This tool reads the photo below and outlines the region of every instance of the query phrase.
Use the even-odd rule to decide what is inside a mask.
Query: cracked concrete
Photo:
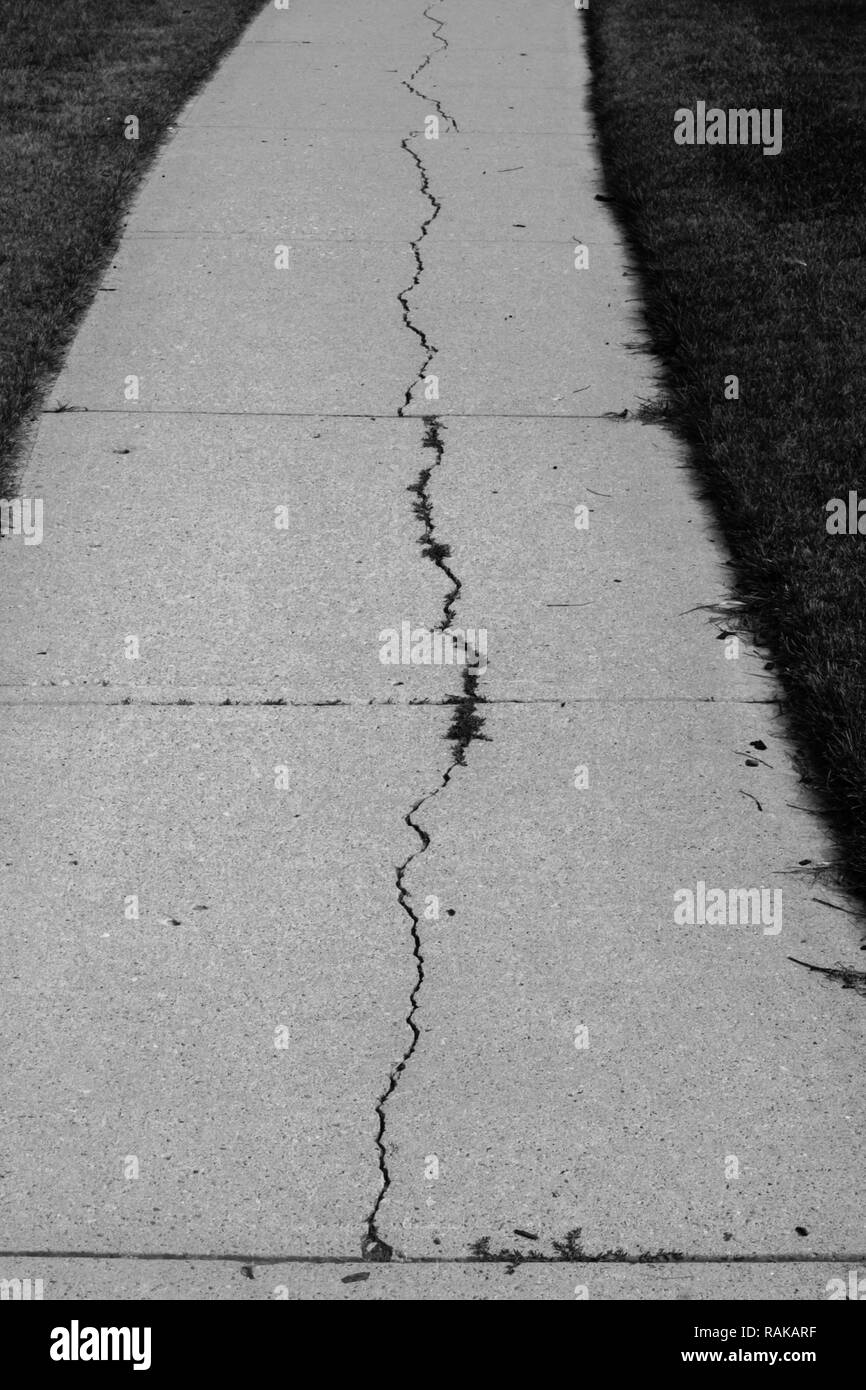
[[[420,369],[406,391],[404,401],[397,413],[402,416],[411,404],[415,387],[424,377],[428,367],[434,359],[438,350],[428,339],[426,333],[413,319],[408,297],[419,285],[424,268],[421,245],[430,227],[440,212],[441,205],[430,190],[426,170],[422,161],[410,145],[408,137],[401,141],[401,146],[412,158],[420,174],[422,195],[429,201],[433,210],[429,217],[422,223],[417,236],[410,244],[415,260],[415,272],[411,284],[399,293],[397,297],[401,306],[405,327],[417,336],[426,354]]]
[[[456,601],[461,592],[461,582],[445,562],[451,554],[450,547],[436,539],[429,487],[434,470],[441,467],[445,450],[442,424],[434,415],[426,419],[422,447],[432,450],[435,455],[434,461],[422,469],[417,480],[407,489],[416,494],[417,500],[414,506],[415,515],[422,521],[424,529],[420,541],[423,554],[433,562],[447,578],[452,586],[443,602],[442,616],[438,625],[443,630],[450,626],[454,618]]]
[[[821,866],[834,857],[791,758],[767,660],[725,610],[725,550],[672,440],[635,416],[654,388],[655,364],[640,351],[634,280],[600,191],[580,18],[565,0],[295,1],[287,12],[265,8],[213,80],[185,110],[133,207],[116,257],[47,400],[20,489],[46,501],[43,545],[0,548],[0,703],[10,707],[3,735],[7,1110],[0,1203],[0,1275],[44,1278],[47,1298],[819,1298],[864,1255],[860,1058],[864,1023],[856,924]],[[783,927],[676,925],[673,895],[696,885],[784,889]],[[486,630],[488,667],[383,664],[380,633],[406,622],[430,632]]]
[[[462,695],[448,697],[456,707],[446,737],[453,747],[452,758],[435,788],[418,799],[406,814],[405,821],[418,837],[421,846],[406,857],[396,870],[396,886],[399,903],[410,920],[412,951],[417,967],[417,975],[410,994],[406,1023],[412,1037],[401,1058],[389,1075],[388,1082],[376,1105],[378,1128],[376,1139],[382,1183],[367,1222],[367,1232],[362,1249],[365,1258],[379,1262],[392,1260],[395,1249],[380,1236],[378,1223],[380,1210],[389,1197],[392,1182],[388,1154],[387,1118],[386,1109],[421,1039],[421,1034],[415,1020],[425,976],[421,921],[414,909],[406,878],[410,866],[430,848],[430,836],[415,816],[435,797],[446,790],[455,768],[465,766],[467,750],[473,740],[482,736],[483,719],[478,712],[480,675],[467,664],[462,672]],[[408,490],[416,495],[415,514],[423,523],[424,530],[420,540],[422,552],[447,578],[452,586],[443,599],[441,617],[436,627],[443,632],[451,627],[462,584],[445,560],[450,556],[450,547],[437,540],[429,488],[432,473],[442,466],[445,450],[442,424],[434,415],[426,418],[422,447],[434,451],[434,462],[422,469],[417,480]]]
[[[409,78],[404,79],[403,85],[416,97],[434,106],[438,115],[446,124],[447,128],[457,132],[459,128],[453,116],[446,112],[439,100],[418,89],[414,84],[415,79],[428,68],[433,58],[433,53],[427,53],[423,58],[419,65],[414,69]],[[447,51],[449,46],[443,32],[445,28],[444,23],[430,14],[430,6],[423,11],[424,17],[428,19],[434,27],[434,37],[443,52]]]

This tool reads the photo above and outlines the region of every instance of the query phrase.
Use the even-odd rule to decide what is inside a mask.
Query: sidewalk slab
[[[438,527],[449,540],[462,583],[457,608],[459,622],[488,628],[488,667],[483,690],[487,699],[693,699],[771,701],[780,698],[764,654],[758,653],[733,616],[712,606],[725,598],[728,578],[723,542],[668,436],[656,426],[618,419],[451,419],[446,419],[444,460],[430,484]],[[573,403],[586,400],[600,377],[590,365]]]
[[[20,495],[45,501],[43,543],[0,545],[0,702],[7,705],[2,870],[8,1116],[2,1137],[1,1277],[45,1278],[48,1298],[821,1298],[865,1264],[861,994],[788,959],[855,971],[861,963],[855,917],[830,878],[835,857],[787,749],[772,673],[725,608],[726,556],[676,443],[637,414],[658,387],[659,365],[644,352],[637,279],[604,201],[591,128],[582,20],[566,0],[295,1],[287,12],[267,6],[179,121],[132,207],[125,235],[50,395],[20,481]],[[446,622],[489,630],[487,665],[474,688],[451,667],[383,665],[381,631]],[[700,886],[771,907],[770,920],[682,924],[676,902]],[[391,1263],[358,1258],[372,1237],[392,1247]],[[418,133],[438,111],[440,140]]]
[[[410,142],[413,149],[424,161],[442,207],[435,224],[436,239],[446,236],[458,241],[508,242],[520,245],[564,241],[570,249],[580,242],[589,246],[619,243],[609,217],[595,195],[601,191],[594,141],[578,135],[565,142],[561,134],[521,134],[495,135],[461,132],[430,140],[422,136]]]
[[[24,687],[34,697],[54,690],[103,691],[112,699],[154,695],[194,699],[217,687],[226,687],[225,699],[253,687],[260,699],[378,701],[443,697],[461,687],[455,668],[384,665],[380,659],[382,629],[436,625],[449,582],[422,556],[409,488],[419,473],[423,422],[118,413],[66,413],[45,417],[30,464],[30,488],[44,499],[44,540],[17,553],[18,565],[8,564],[0,613],[0,687]],[[138,637],[138,657],[128,657],[128,636]]]
[[[395,868],[416,845],[402,817],[416,786],[438,780],[444,712],[399,710],[67,709],[19,709],[0,737],[6,790],[0,892],[5,923],[2,1041],[6,1069],[0,1222],[5,1249],[224,1253],[235,1250],[360,1256],[365,1219],[379,1188],[374,1107],[393,1059],[406,1046],[405,998],[414,977],[405,914],[396,897]]]
[[[287,130],[274,132],[242,126],[219,130],[221,179],[216,182],[210,158],[215,137],[211,127],[179,128],[163,156],[165,175],[150,195],[142,197],[126,228],[129,236],[152,233],[267,238],[273,243],[305,237],[327,240],[384,240],[403,247],[414,237],[430,206],[421,193],[417,174],[396,133],[385,151],[356,131]]]
[[[439,376],[439,408],[443,415],[460,414],[507,416],[598,415],[639,409],[642,402],[657,395],[659,371],[645,353],[636,350],[644,335],[637,308],[637,279],[629,273],[619,248],[603,244],[589,248],[589,269],[575,269],[574,243],[563,242],[520,246],[502,242],[453,244],[436,221],[425,241],[425,272],[410,298],[413,321],[423,323],[426,335],[437,351],[429,370]],[[423,388],[414,389],[412,413],[430,413]]]
[[[799,789],[778,736],[761,706],[628,705],[604,702],[574,706],[483,706],[483,741],[471,745],[471,764],[453,771],[446,796],[427,801],[415,814],[431,845],[406,871],[414,903],[439,899],[439,913],[419,924],[425,977],[417,1017],[422,1040],[387,1111],[393,1148],[392,1186],[382,1203],[382,1235],[406,1257],[468,1257],[476,1241],[489,1239],[491,1251],[531,1248],[548,1255],[576,1229],[586,1255],[743,1257],[859,1249],[865,1241],[861,1065],[866,1018],[861,998],[787,960],[836,961],[857,969],[859,955],[845,915],[812,900],[827,896],[797,861],[823,862],[829,850],[814,818],[787,808]],[[724,890],[767,889],[767,915],[721,924],[677,924],[674,907],[699,883]],[[734,749],[748,749],[754,739],[770,745],[755,780]],[[533,1232],[537,1242],[514,1240],[515,1227]],[[588,771],[588,785],[575,788],[575,768]],[[741,793],[752,787],[764,810]]]
[[[263,233],[253,237],[170,236],[123,242],[105,279],[111,293],[99,296],[71,348],[63,373],[48,395],[47,410],[70,404],[77,409],[129,412],[160,410],[360,414],[394,414],[417,368],[418,353],[408,344],[397,294],[412,281],[414,262],[410,249],[402,243],[354,245],[274,237]],[[126,399],[127,376],[139,377],[139,400]],[[275,268],[278,246],[288,246],[288,268]]]
[[[359,145],[391,128],[401,137],[418,120],[418,100],[400,80],[403,73],[411,70],[422,36],[405,42],[396,52],[392,44],[383,51],[377,42],[365,44],[363,65],[359,67],[357,45],[332,41],[267,45],[243,39],[217,81],[207,84],[181,114],[179,127],[207,131],[232,127],[251,128],[274,136],[294,129],[353,131]],[[252,28],[262,29],[264,16]]]

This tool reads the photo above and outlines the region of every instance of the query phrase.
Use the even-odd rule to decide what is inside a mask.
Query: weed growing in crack
[[[663,1263],[683,1261],[686,1257],[680,1252],[667,1250],[649,1251],[630,1256],[621,1246],[589,1255],[581,1244],[582,1228],[578,1227],[570,1229],[561,1240],[552,1240],[553,1255],[536,1248],[525,1250],[503,1247],[495,1251],[491,1250],[490,1237],[479,1238],[470,1248],[470,1257],[478,1261],[503,1263],[513,1269],[521,1264],[530,1262],[539,1263],[573,1262],[580,1263]]]
[[[463,671],[463,695],[453,697],[449,702],[454,704],[455,710],[451,724],[445,736],[454,746],[455,751],[452,766],[464,766],[466,762],[466,750],[473,740],[490,741],[482,732],[484,720],[477,710],[478,704],[484,702],[478,691],[479,675],[466,666]]]
[[[551,1241],[556,1254],[552,1255],[533,1247],[527,1250],[503,1247],[496,1251],[490,1249],[490,1237],[484,1237],[474,1242],[470,1249],[470,1258],[484,1262],[495,1262],[515,1266],[526,1262],[547,1263],[562,1261],[579,1261],[585,1258],[581,1245],[582,1228],[577,1227],[568,1231],[562,1241]]]
[[[573,1261],[582,1259],[584,1255],[581,1244],[582,1228],[578,1227],[568,1231],[562,1241],[552,1240],[553,1246],[561,1260]]]

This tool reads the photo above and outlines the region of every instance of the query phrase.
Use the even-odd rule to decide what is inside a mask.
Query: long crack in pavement
[[[456,767],[465,765],[467,748],[470,742],[483,736],[480,732],[484,720],[477,714],[476,705],[482,700],[477,691],[478,675],[467,678],[468,668],[464,669],[464,695],[456,699],[458,711],[446,736],[452,744],[454,752],[438,786],[415,802],[403,819],[418,837],[421,843],[396,869],[396,886],[399,903],[409,918],[413,953],[417,968],[415,981],[409,997],[410,1007],[405,1019],[412,1036],[402,1057],[389,1075],[388,1082],[375,1107],[378,1123],[376,1141],[381,1181],[378,1195],[367,1221],[367,1230],[362,1243],[363,1259],[378,1261],[391,1261],[395,1250],[379,1236],[377,1223],[380,1207],[391,1185],[385,1140],[387,1103],[396,1090],[400,1078],[417,1047],[421,1033],[415,1021],[419,994],[425,978],[424,959],[419,928],[420,920],[411,905],[411,898],[404,881],[410,865],[427,850],[431,842],[430,834],[414,818],[417,812],[446,788]]]
[[[395,883],[400,906],[408,917],[416,972],[405,1020],[411,1035],[406,1050],[391,1072],[374,1109],[379,1123],[375,1139],[380,1173],[380,1188],[368,1218],[361,1248],[364,1260],[391,1261],[395,1249],[380,1236],[378,1228],[379,1211],[391,1185],[386,1138],[386,1107],[421,1039],[416,1017],[420,992],[426,977],[419,918],[412,906],[405,879],[411,864],[427,851],[432,839],[416,818],[418,811],[447,787],[455,768],[465,765],[467,748],[473,740],[482,739],[483,718],[476,707],[484,701],[478,690],[477,651],[468,649],[462,675],[462,693],[446,699],[456,709],[445,737],[452,747],[452,756],[437,786],[414,803],[403,819],[421,843],[395,870]],[[438,631],[447,631],[453,621],[462,583],[448,564],[451,548],[436,538],[429,485],[433,471],[442,465],[445,451],[442,422],[434,415],[422,417],[425,429],[421,447],[435,451],[435,460],[421,469],[417,480],[406,489],[417,496],[412,511],[424,525],[419,541],[423,553],[448,579],[451,586],[444,599]],[[405,416],[416,384],[422,380],[437,351],[422,328],[412,320],[407,297],[419,283],[424,267],[420,246],[443,206],[431,190],[426,166],[408,142],[418,135],[414,133],[400,141],[419,169],[422,192],[432,205],[431,215],[423,222],[418,236],[411,244],[417,267],[412,283],[398,295],[406,327],[418,337],[427,355],[418,373],[406,391],[398,416]],[[430,53],[403,84],[424,100],[431,101],[445,121],[456,131],[458,123],[445,113],[439,102],[428,97],[411,84],[433,57]],[[444,48],[449,47],[438,31],[444,26],[425,10],[423,14],[437,26],[436,38]]]

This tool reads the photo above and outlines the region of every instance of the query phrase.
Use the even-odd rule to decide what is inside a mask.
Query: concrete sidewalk
[[[0,546],[4,809],[5,1089],[0,1277],[42,1278],[51,1298],[818,1298],[866,1257],[862,1163],[862,999],[788,959],[858,968],[858,937],[818,867],[834,857],[792,764],[765,659],[715,606],[727,594],[723,547],[671,437],[634,417],[656,381],[653,359],[637,349],[636,285],[601,191],[581,20],[569,0],[295,0],[286,12],[267,7],[182,118],[134,204],[118,253],[49,398],[18,491],[44,500],[43,544]],[[383,632],[451,627],[488,634],[487,669],[382,662]],[[781,911],[741,924],[681,924],[675,904],[723,892],[781,891]]]

